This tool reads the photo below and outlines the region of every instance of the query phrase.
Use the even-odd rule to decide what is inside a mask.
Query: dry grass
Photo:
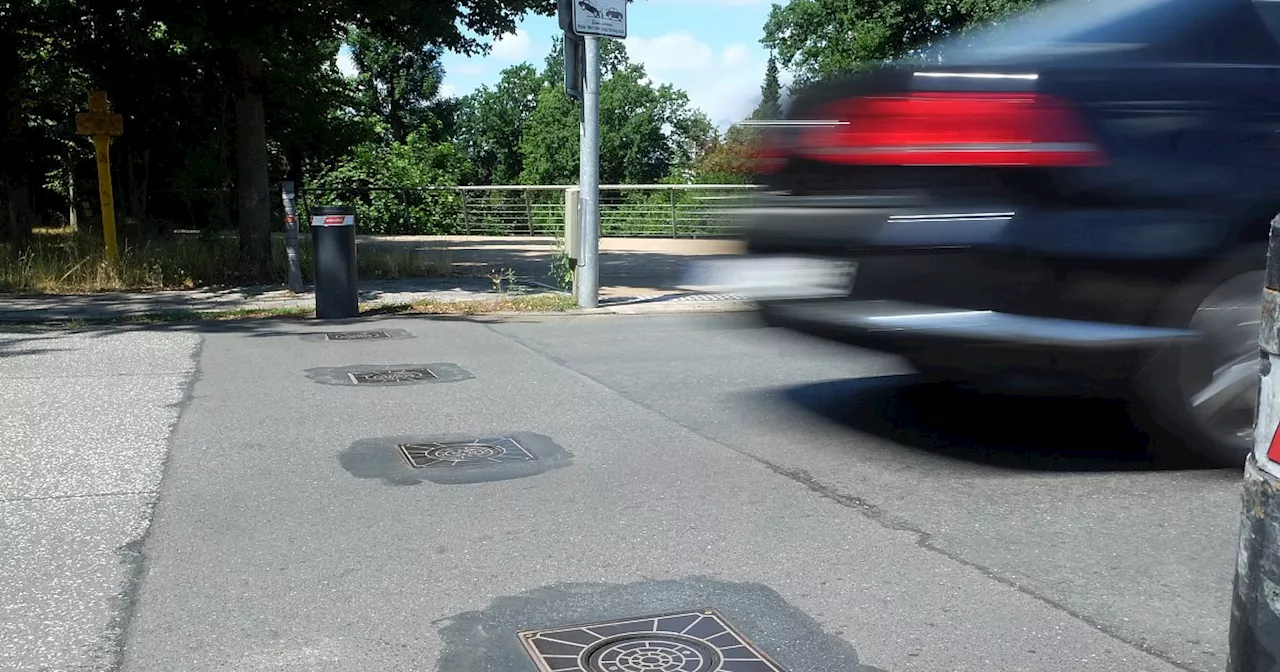
[[[118,266],[106,264],[101,239],[61,229],[36,231],[34,242],[25,251],[19,252],[8,245],[0,244],[0,291],[24,293],[77,293],[120,290],[188,289],[236,285],[284,283],[287,276],[287,263],[282,241],[274,240],[274,267],[268,277],[251,277],[240,273],[238,244],[235,237],[181,234],[140,246],[123,246]],[[380,249],[362,246],[357,259],[360,278],[386,279],[453,275],[453,265],[447,250],[420,251]],[[310,240],[303,237],[301,266],[305,281],[310,282],[312,263]]]
[[[572,296],[548,293],[529,295],[501,295],[491,299],[444,301],[430,299],[401,304],[362,306],[362,317],[405,315],[460,315],[467,316],[500,313],[531,313],[561,312],[577,308],[576,300]],[[204,312],[192,311],[157,313],[126,318],[95,321],[100,322],[158,323],[244,320],[274,318],[314,318],[314,309],[303,307],[283,307],[279,308],[255,308]],[[84,326],[84,320],[77,320],[77,326]]]

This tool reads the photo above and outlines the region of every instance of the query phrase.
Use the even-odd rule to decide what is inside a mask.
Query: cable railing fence
[[[343,205],[355,208],[361,233],[389,235],[563,236],[568,186],[526,185],[419,188],[354,186],[348,187],[316,187],[299,190],[301,208],[325,205]],[[751,185],[602,185],[600,191],[601,234],[610,237],[722,237],[734,235],[737,223],[733,210],[747,203],[755,187]]]

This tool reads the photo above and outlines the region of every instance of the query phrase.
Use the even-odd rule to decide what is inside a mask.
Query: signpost
[[[95,144],[102,222],[106,257],[108,262],[113,265],[118,262],[117,242],[113,193],[111,178],[109,148],[111,138],[121,136],[123,132],[123,117],[119,114],[113,114],[108,111],[108,99],[105,91],[92,91],[89,95],[89,112],[76,114],[76,129],[78,134],[90,136]]]
[[[300,261],[301,255],[300,248],[299,225],[296,212],[296,195],[294,181],[282,181],[281,186],[282,198],[285,211],[285,233],[286,253],[288,264],[288,284],[291,292],[300,293],[304,290],[300,269]]]
[[[599,134],[600,37],[623,38],[627,36],[627,0],[558,0],[560,28],[565,32],[565,92],[583,105],[580,150],[579,207],[579,255],[575,277],[575,294],[580,308],[594,308],[598,306],[599,292]]]

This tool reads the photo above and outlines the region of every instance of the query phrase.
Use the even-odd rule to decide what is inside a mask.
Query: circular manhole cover
[[[374,372],[363,374],[352,374],[359,377],[359,383],[379,383],[404,382],[421,380],[428,377],[431,372],[423,370],[399,370],[397,371],[390,371]]]
[[[718,668],[720,663],[719,654],[713,649],[702,642],[669,635],[635,635],[607,640],[598,645],[585,656],[589,672],[709,672]]]
[[[503,455],[505,451],[497,446],[482,444],[455,445],[441,445],[429,448],[424,451],[424,456],[430,459],[455,462],[464,462],[485,460]]]

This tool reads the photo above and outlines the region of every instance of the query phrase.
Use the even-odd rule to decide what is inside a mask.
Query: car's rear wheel
[[[1177,291],[1159,320],[1167,325],[1188,327],[1204,334],[1197,342],[1162,352],[1145,364],[1140,377],[1140,393],[1146,407],[1144,416],[1156,432],[1181,443],[1190,450],[1224,466],[1241,466],[1253,444],[1253,424],[1258,392],[1260,357],[1258,348],[1265,256],[1265,249],[1250,248],[1208,268]]]

